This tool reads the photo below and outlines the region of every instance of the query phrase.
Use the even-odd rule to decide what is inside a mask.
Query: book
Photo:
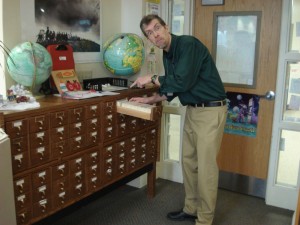
[[[82,88],[75,70],[71,69],[67,69],[69,70],[56,70],[51,72],[51,75],[55,84],[56,87],[59,93],[61,94],[64,92],[71,92],[82,91]]]

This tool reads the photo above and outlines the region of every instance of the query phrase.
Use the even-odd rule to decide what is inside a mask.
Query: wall
[[[2,95],[4,94],[5,86],[4,88],[5,83],[4,70],[2,69],[2,65],[4,65],[4,54],[2,54],[2,49],[0,49],[0,69],[0,95]],[[0,36],[0,40],[2,41],[3,39],[3,3],[1,0],[0,5]],[[1,44],[2,47],[2,42]]]
[[[102,26],[103,44],[111,35],[122,32],[128,32],[135,33],[142,36],[139,27],[139,22],[142,15],[143,15],[144,1],[138,0],[101,0],[102,4]],[[21,38],[20,7],[20,0],[1,0],[3,3],[3,40],[10,49],[22,42]],[[110,72],[105,69],[102,62],[98,63],[81,63],[75,65],[75,69],[79,76],[89,74],[94,78],[99,77],[111,76]],[[5,69],[6,85],[6,89],[16,83],[11,78]],[[133,80],[145,70],[143,68],[142,71],[134,76],[130,77],[130,80]]]
[[[10,49],[18,43],[20,42],[21,35],[20,18],[20,12],[19,1],[21,0],[3,0],[3,41]],[[8,74],[6,69],[5,71],[6,83],[6,87],[10,87],[14,82]]]

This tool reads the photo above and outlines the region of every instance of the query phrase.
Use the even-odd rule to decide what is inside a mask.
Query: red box
[[[61,45],[57,44],[55,45],[48,45],[47,48],[48,52],[49,52],[52,58],[53,67],[52,69],[53,71],[60,70],[66,70],[75,69],[75,66],[73,54],[73,48],[69,45]]]

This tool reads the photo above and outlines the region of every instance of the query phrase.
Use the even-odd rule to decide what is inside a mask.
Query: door
[[[267,204],[289,209],[295,210],[297,203],[297,197],[299,186],[299,181],[300,139],[300,32],[300,0],[283,0],[282,23],[278,69],[278,74],[276,91],[278,95],[275,102],[275,107],[273,127],[273,136],[271,148],[269,172],[268,179],[266,200]]]
[[[178,98],[175,98],[171,103],[164,102],[163,107],[162,125],[161,156],[161,160],[158,164],[158,176],[164,179],[182,183],[183,181],[181,163],[182,139],[182,135],[183,125],[185,114],[185,107],[181,106]],[[168,25],[172,33],[177,35],[188,34],[190,33],[190,23],[191,13],[192,0],[163,0],[162,3],[162,16]]]
[[[258,47],[259,45],[258,56],[256,86],[253,88],[245,88],[226,85],[226,91],[241,93],[245,93],[261,95],[270,90],[275,91],[277,73],[278,49],[280,32],[281,12],[281,0],[225,0],[223,5],[205,6],[201,4],[201,1],[195,1],[195,22],[194,26],[195,36],[201,40],[212,51],[213,30],[213,12],[236,11],[240,12],[245,11],[261,11],[261,24]],[[265,99],[261,99],[259,105],[259,110],[256,137],[250,137],[225,133],[223,139],[218,161],[220,170],[229,173],[243,175],[249,177],[253,177],[261,180],[266,181],[268,173],[271,140],[272,136],[272,126],[274,107],[274,101],[269,101]]]

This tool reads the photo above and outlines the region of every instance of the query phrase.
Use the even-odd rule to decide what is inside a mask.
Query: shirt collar
[[[171,45],[169,51],[167,52],[164,51],[164,56],[165,54],[166,58],[170,59],[173,58],[175,50],[175,47],[177,42],[178,36],[177,36],[173,34],[171,34]]]

